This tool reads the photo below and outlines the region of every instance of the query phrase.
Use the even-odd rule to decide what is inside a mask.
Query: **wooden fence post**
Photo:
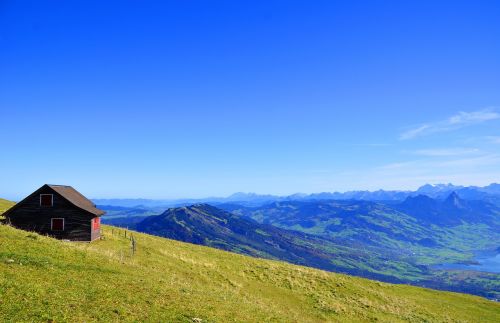
[[[135,254],[136,248],[136,241],[134,237],[132,235],[131,240],[131,244],[132,256],[136,255]]]

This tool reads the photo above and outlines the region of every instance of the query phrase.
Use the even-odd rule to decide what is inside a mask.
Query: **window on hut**
[[[52,218],[51,221],[51,230],[54,231],[64,231],[64,218]]]
[[[52,207],[53,205],[53,195],[51,194],[41,194],[40,197],[40,206],[47,207]]]

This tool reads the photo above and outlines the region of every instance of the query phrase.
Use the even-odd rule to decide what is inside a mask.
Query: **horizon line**
[[[198,200],[221,199],[227,199],[237,194],[253,195],[262,197],[266,196],[275,197],[290,197],[296,195],[301,195],[308,196],[326,193],[331,194],[343,194],[357,192],[366,192],[370,193],[381,192],[397,192],[401,193],[416,192],[421,188],[428,185],[435,186],[453,186],[459,188],[484,188],[493,185],[500,185],[494,181],[489,184],[484,186],[470,185],[457,185],[450,183],[445,184],[443,183],[437,183],[433,184],[427,183],[420,186],[414,190],[381,189],[371,190],[362,190],[330,191],[323,191],[308,193],[298,192],[290,194],[278,194],[264,193],[250,192],[238,191],[228,195],[224,196],[187,197],[171,198],[157,198],[135,197],[111,197],[107,198],[99,197],[92,197],[91,200],[141,200],[164,201]]]

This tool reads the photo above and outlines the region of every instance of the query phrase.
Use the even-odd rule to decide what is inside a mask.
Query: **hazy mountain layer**
[[[450,184],[441,184],[433,185],[427,184],[414,191],[387,190],[367,191],[327,192],[308,194],[298,193],[287,196],[267,195],[252,193],[245,193],[239,192],[226,197],[214,197],[198,199],[165,199],[161,200],[145,199],[93,199],[94,203],[101,205],[108,205],[128,207],[135,207],[140,206],[149,208],[162,207],[168,207],[190,205],[198,203],[209,203],[214,205],[222,203],[235,203],[247,206],[259,206],[273,202],[280,201],[334,200],[361,200],[370,201],[399,202],[411,196],[426,195],[433,198],[444,199],[454,191],[462,198],[470,200],[486,200],[500,206],[500,184],[493,184],[483,187],[470,186],[470,187],[457,186]]]

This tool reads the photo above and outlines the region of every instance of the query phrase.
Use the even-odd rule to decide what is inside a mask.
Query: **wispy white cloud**
[[[389,147],[393,145],[394,144],[388,143],[384,143],[380,142],[380,143],[375,142],[373,143],[348,143],[344,144],[344,146],[355,147],[363,147],[374,148],[385,147]]]
[[[487,135],[486,140],[488,140],[488,142],[495,144],[500,144],[500,136],[488,136]]]
[[[448,168],[452,168],[456,169],[462,167],[470,169],[476,169],[481,168],[485,166],[496,166],[500,164],[500,154],[485,154],[478,156],[447,160],[442,161],[438,161],[432,164],[436,167]]]
[[[413,161],[397,162],[391,163],[380,166],[375,168],[375,171],[390,171],[394,170],[405,169],[416,166],[420,165],[422,161],[420,160],[411,160]]]
[[[500,114],[495,111],[491,109],[484,109],[479,111],[469,112],[460,112],[456,115],[453,116],[448,119],[448,123],[451,125],[456,125],[465,126],[480,123],[485,121],[494,120],[500,118]]]
[[[450,148],[448,149],[444,148],[442,149],[424,149],[413,151],[411,153],[416,155],[430,157],[449,157],[456,156],[471,155],[475,154],[480,153],[480,150],[476,148]]]
[[[432,132],[433,128],[431,125],[425,124],[412,129],[408,130],[400,135],[400,139],[403,140],[411,139],[421,135],[423,135],[426,133]]]
[[[471,185],[486,185],[497,180],[500,175],[500,154],[496,153],[482,153],[478,152],[478,154],[463,156],[426,156],[418,159],[386,164],[372,169],[364,175],[365,180],[372,181],[382,187],[415,187],[427,183],[452,182],[456,184]]]
[[[492,108],[469,112],[460,112],[446,119],[441,121],[422,124],[414,127],[404,132],[400,136],[400,140],[407,140],[422,136],[429,135],[434,133],[450,131],[493,120],[500,119],[500,114]]]
[[[497,181],[500,176],[500,154],[487,153],[483,154],[457,158],[451,157],[422,157],[417,159],[385,164],[379,166],[335,173],[318,177],[318,182],[325,182],[324,188],[330,186],[330,190],[346,190],[367,189],[372,190],[381,189],[415,189],[424,184],[429,183],[433,184],[440,183],[452,183],[458,185],[468,185],[484,186]]]

